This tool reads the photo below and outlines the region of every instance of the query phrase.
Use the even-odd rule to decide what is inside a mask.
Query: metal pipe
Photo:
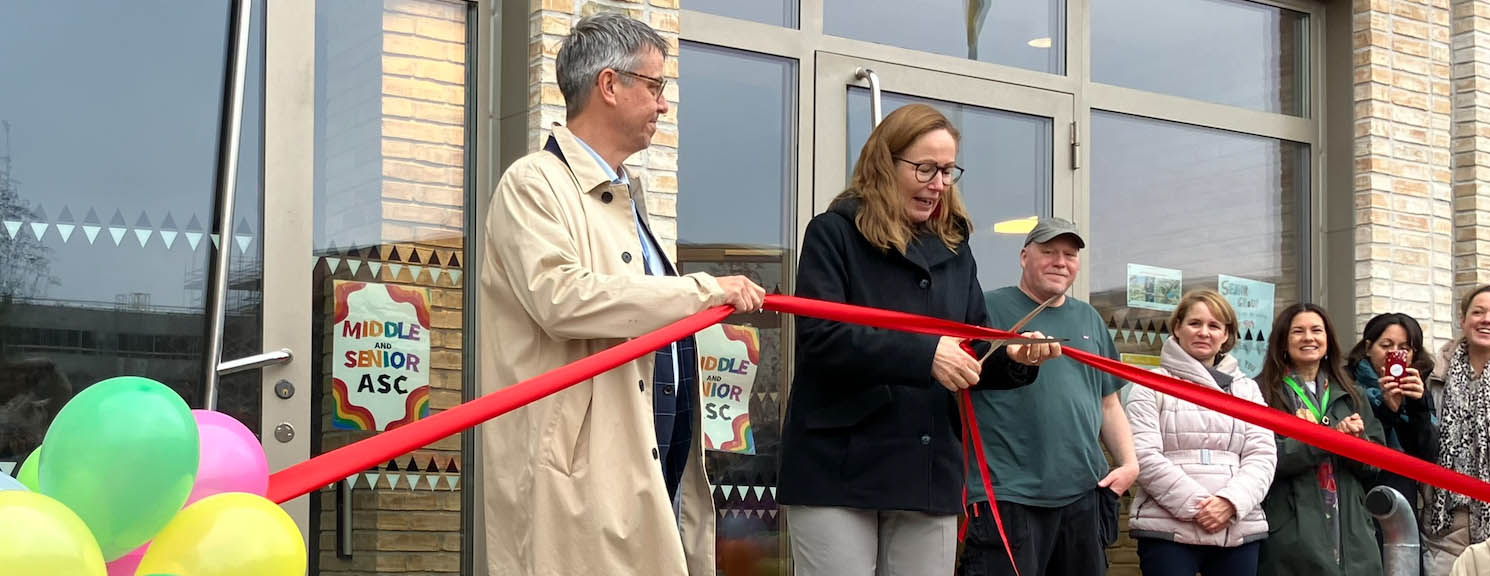
[[[881,94],[881,87],[879,78],[874,70],[866,68],[860,67],[856,69],[855,78],[861,80],[868,80],[870,91],[870,103],[873,126],[877,127],[880,123],[882,119]]]
[[[1366,497],[1366,508],[1378,521],[1383,532],[1383,555],[1385,576],[1419,576],[1421,567],[1420,545],[1417,521],[1413,516],[1411,506],[1401,493],[1387,486],[1380,486],[1371,490]]]
[[[232,228],[235,211],[237,174],[252,6],[252,0],[235,0],[226,55],[233,68],[226,80],[225,92],[229,100],[223,120],[224,129],[219,132],[218,198],[218,214],[217,229],[219,241],[216,247],[210,287],[208,339],[204,368],[204,409],[215,410],[218,401],[219,369],[222,355],[230,257],[233,240]]]

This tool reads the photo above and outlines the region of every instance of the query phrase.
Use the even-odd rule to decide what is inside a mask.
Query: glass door
[[[296,360],[281,373],[265,375],[265,388],[278,393],[281,379],[293,388],[275,401],[273,441],[283,458],[270,462],[276,470],[459,405],[473,377],[466,360],[471,221],[475,223],[475,73],[476,3],[444,0],[270,0],[265,212],[274,216],[266,221],[265,338],[296,349]],[[460,573],[468,552],[469,521],[464,472],[472,462],[459,434],[394,458],[286,504],[309,539],[311,574]]]
[[[211,349],[214,257],[228,256],[221,357],[229,360],[261,353],[263,247],[261,206],[263,50],[262,3],[251,19],[247,55],[232,234],[222,237],[215,225],[224,209],[217,194],[222,120],[234,113],[224,96],[232,2],[225,0],[144,7],[134,1],[73,4],[25,0],[0,5],[0,180],[0,469],[9,474],[37,448],[56,414],[75,395],[98,381],[117,376],[145,376],[172,387],[194,409],[207,405],[205,375],[219,364]],[[265,429],[259,372],[241,369],[219,379],[216,407],[259,434]],[[62,24],[77,35],[53,33]]]
[[[1055,214],[1069,217],[1072,211],[1072,127],[1073,101],[1070,95],[829,53],[817,53],[816,128],[816,159],[813,200],[814,212],[822,212],[844,188],[864,142],[878,120],[898,107],[914,102],[929,104],[943,112],[962,133],[958,162],[966,171],[959,185],[975,227],[970,243],[979,265],[980,282],[986,291],[1018,282],[1018,252],[1036,217]]]

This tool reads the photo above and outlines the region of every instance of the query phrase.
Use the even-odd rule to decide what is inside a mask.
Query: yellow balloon
[[[65,575],[88,576],[106,576],[107,570],[99,545],[84,522],[66,506],[48,496],[28,491],[0,491],[0,552],[0,571],[7,575],[22,576]]]
[[[137,574],[178,574],[196,576],[303,576],[307,568],[307,552],[300,531],[291,518],[278,506],[261,496],[244,493],[222,493],[205,498],[182,509],[152,541],[137,569]]]

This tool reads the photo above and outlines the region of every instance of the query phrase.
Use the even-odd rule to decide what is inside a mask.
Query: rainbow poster
[[[718,451],[751,454],[755,454],[755,444],[751,427],[749,409],[752,389],[758,370],[761,346],[758,329],[752,327],[721,324],[701,330],[696,334],[706,448]]]
[[[333,427],[338,429],[380,431],[396,428],[428,416],[429,408],[430,308],[428,290],[418,287],[351,281],[336,281],[334,285],[333,346],[331,387],[334,404],[332,419]]]

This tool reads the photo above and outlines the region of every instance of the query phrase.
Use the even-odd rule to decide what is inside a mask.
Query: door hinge
[[[1081,165],[1080,154],[1080,149],[1081,145],[1078,125],[1075,121],[1071,121],[1069,128],[1070,150],[1070,165],[1072,170],[1080,169]]]

